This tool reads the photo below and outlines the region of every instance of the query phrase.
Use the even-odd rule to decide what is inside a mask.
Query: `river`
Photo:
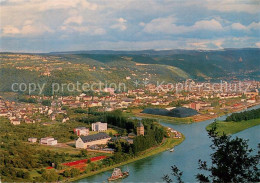
[[[195,176],[199,171],[197,170],[198,164],[198,160],[200,159],[208,161],[210,160],[210,156],[211,151],[210,146],[211,142],[207,135],[205,128],[208,124],[212,123],[215,120],[208,120],[203,122],[188,124],[175,125],[167,123],[161,123],[165,126],[171,127],[179,131],[184,134],[186,138],[183,143],[175,147],[175,151],[173,152],[166,151],[156,155],[122,166],[122,170],[126,170],[128,168],[131,174],[125,179],[116,182],[163,182],[161,177],[165,174],[170,173],[170,167],[175,164],[183,173],[183,180],[186,182],[196,182]],[[259,143],[260,135],[260,125],[258,125],[233,135],[249,140],[249,146],[254,149],[257,149],[257,144]],[[106,181],[111,174],[112,170],[105,172],[89,177],[76,181],[77,182],[101,182]],[[223,116],[218,118],[220,120],[224,120],[227,116]],[[252,109],[260,108],[260,105],[250,108]]]

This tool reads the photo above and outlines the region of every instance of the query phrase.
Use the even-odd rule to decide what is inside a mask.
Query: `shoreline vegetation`
[[[144,151],[139,155],[138,156],[121,163],[120,163],[107,167],[101,169],[90,173],[81,175],[77,177],[71,178],[63,181],[66,182],[70,182],[79,180],[95,175],[112,169],[118,167],[134,162],[140,160],[157,154],[165,151],[180,144],[185,140],[185,137],[182,133],[182,138],[174,138],[168,137],[170,138],[165,138],[162,143],[158,146],[150,148]]]
[[[233,113],[227,117],[225,121],[217,121],[210,124],[206,127],[207,132],[213,125],[216,125],[217,129],[217,131],[219,134],[220,135],[224,133],[227,135],[229,135],[237,133],[244,130],[260,124],[260,108],[256,109],[254,109],[247,111],[242,111],[237,113]]]
[[[231,121],[233,122],[218,121],[216,122],[217,132],[219,132],[220,136],[223,132],[227,135],[229,135],[237,133],[247,129],[255,126],[260,125],[260,118],[256,119],[254,119],[245,121],[235,122]],[[213,122],[206,127],[207,132],[213,125]]]

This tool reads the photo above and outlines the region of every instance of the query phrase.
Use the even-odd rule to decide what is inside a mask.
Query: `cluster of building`
[[[41,138],[39,142],[40,144],[45,145],[49,145],[54,146],[52,145],[57,145],[58,141],[57,143],[57,139],[56,141],[53,137],[44,137],[46,138]],[[32,143],[36,143],[37,142],[37,138],[33,137],[29,137],[31,138],[28,138],[28,141]]]
[[[74,133],[78,136],[78,139],[76,141],[76,145],[75,143],[76,148],[87,148],[94,145],[98,145],[107,144],[107,140],[108,141],[112,138],[106,133],[105,133],[107,130],[107,123],[97,122],[96,123],[92,123],[91,127],[92,131],[99,132],[99,133],[93,135],[89,135],[89,128],[83,127],[78,127],[74,129]]]
[[[69,120],[66,110],[62,110],[60,106],[56,105],[57,104],[50,106],[44,106],[42,105],[40,106],[33,103],[23,103],[5,100],[0,97],[0,116],[7,117],[10,121],[11,124],[15,125],[19,125],[22,123],[30,123],[41,122],[41,119],[36,117],[35,114],[41,114],[48,117],[51,121],[56,120],[57,115],[62,114],[63,117],[62,120],[63,123]]]
[[[182,136],[182,134],[176,130],[172,129],[173,128],[168,128],[168,133],[167,131],[168,135],[168,136],[172,136],[174,138],[181,138]],[[172,133],[173,135],[174,136],[171,135]]]
[[[206,85],[202,83],[195,83],[194,81],[192,89],[189,89],[184,87],[183,90],[176,92],[176,89],[172,90],[171,86],[165,85],[160,85],[160,87],[152,84],[147,85],[145,89],[137,89],[129,90],[126,92],[115,93],[113,88],[105,88],[101,90],[95,90],[96,94],[104,92],[109,94],[105,96],[102,95],[98,96],[88,96],[83,93],[76,97],[72,96],[63,97],[59,97],[55,100],[58,104],[67,106],[71,108],[77,108],[102,107],[106,111],[111,111],[117,109],[122,109],[130,107],[136,107],[145,105],[164,106],[169,106],[172,102],[180,100],[187,101],[201,101],[187,104],[188,107],[198,110],[211,105],[210,103],[202,102],[201,99],[218,98],[221,100],[233,98],[238,98],[244,95],[247,97],[245,102],[252,103],[256,102],[256,96],[258,96],[258,90],[260,83],[258,82],[250,82],[250,88],[246,88],[248,83],[249,82],[242,83],[240,89],[236,91],[233,89],[232,91],[232,84],[226,89],[221,89],[221,84],[214,85],[214,83],[210,83]],[[186,91],[183,93],[181,91]]]
[[[173,87],[166,84],[159,87],[149,83],[145,88],[129,90],[126,92],[115,92],[113,88],[105,88],[101,90],[97,90],[93,91],[97,93],[107,92],[107,95],[97,95],[89,96],[83,93],[78,96],[62,96],[58,97],[50,96],[52,97],[43,96],[31,96],[39,102],[45,100],[51,100],[51,106],[36,105],[31,103],[30,104],[18,103],[0,99],[0,116],[4,116],[8,117],[11,123],[18,126],[21,122],[30,123],[34,123],[42,119],[33,118],[33,114],[38,113],[45,115],[52,121],[57,120],[57,116],[62,115],[62,122],[68,121],[67,111],[62,109],[63,105],[69,108],[78,108],[87,109],[92,107],[96,107],[103,111],[111,111],[117,109],[125,109],[131,107],[135,107],[147,105],[159,106],[163,106],[167,109],[172,107],[172,103],[179,101],[186,101],[183,107],[191,108],[200,111],[210,111],[214,109],[211,102],[205,102],[204,99],[215,98],[219,99],[222,108],[233,108],[233,109],[245,107],[258,103],[259,97],[259,92],[258,90],[260,82],[254,81],[246,81],[239,84],[240,89],[236,91],[233,89],[235,85],[239,85],[235,82],[230,84],[224,83],[225,84],[208,83],[208,86],[203,83],[196,83],[191,80],[187,80],[186,84],[191,84],[192,88],[188,90],[184,84],[183,92],[177,92],[170,87]],[[224,101],[231,98],[236,98],[239,100],[232,106],[226,106]],[[103,127],[99,125],[99,129],[96,130],[101,132]],[[227,87],[223,89],[223,85]],[[96,127],[92,126],[93,130]]]
[[[113,137],[111,138],[108,134],[103,131],[106,131],[107,129],[107,123],[95,122],[97,123],[92,123],[92,131],[98,131],[99,133],[93,135],[89,135],[89,129],[84,127],[79,127],[74,129],[74,132],[79,136],[75,144],[76,148],[86,149],[95,147],[94,148],[99,145],[105,145],[110,141],[112,142],[116,140],[122,139],[126,140],[129,144],[133,143],[133,138],[137,137],[136,136],[134,133],[129,133],[128,136],[124,137]],[[137,136],[141,135],[144,135],[144,127],[142,123],[140,121],[137,126]]]

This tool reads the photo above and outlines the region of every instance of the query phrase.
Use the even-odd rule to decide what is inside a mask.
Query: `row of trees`
[[[226,120],[228,122],[232,121],[237,122],[245,120],[245,121],[247,120],[260,118],[260,107],[259,109],[249,110],[251,111],[246,111],[238,113],[234,113],[227,117]]]

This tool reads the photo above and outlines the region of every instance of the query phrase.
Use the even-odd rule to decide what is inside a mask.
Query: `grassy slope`
[[[260,119],[255,119],[251,120],[238,122],[228,122],[218,121],[217,124],[217,131],[221,133],[223,133],[223,132],[228,135],[237,133],[246,129],[260,124]],[[212,123],[206,127],[207,131],[212,125]]]

